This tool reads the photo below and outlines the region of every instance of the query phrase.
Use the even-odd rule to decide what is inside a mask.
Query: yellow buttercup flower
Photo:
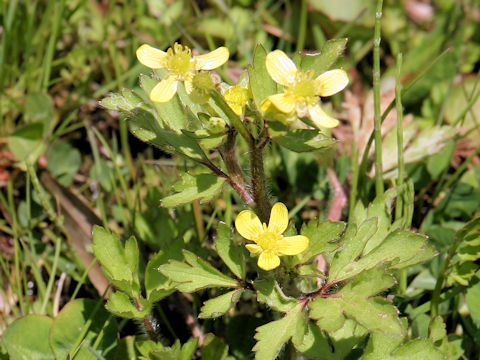
[[[267,54],[266,61],[266,67],[269,74],[276,83],[284,86],[283,93],[272,95],[267,98],[263,103],[261,107],[261,111],[266,111],[272,103],[279,111],[287,114],[296,115],[299,117],[309,117],[317,127],[331,128],[338,125],[339,121],[326,114],[320,106],[320,97],[324,97],[333,95],[344,89],[349,82],[347,74],[344,70],[338,69],[327,71],[315,78],[314,71],[308,71],[298,70],[293,61],[281,50],[276,50]]]
[[[280,265],[279,255],[297,255],[304,251],[309,245],[309,239],[305,236],[301,235],[285,237],[281,234],[288,228],[288,211],[286,207],[283,203],[276,203],[272,208],[268,226],[264,223],[263,225],[255,213],[249,210],[244,210],[236,217],[235,226],[239,234],[243,237],[254,242],[256,244],[247,244],[246,247],[252,254],[260,254],[258,261],[258,266],[264,270],[272,270]]]
[[[229,52],[226,47],[221,47],[207,54],[197,56],[193,56],[190,49],[175,42],[173,48],[170,48],[165,52],[145,44],[138,48],[136,54],[139,61],[144,65],[153,69],[166,69],[167,73],[164,79],[151,90],[150,97],[152,101],[161,103],[168,102],[176,94],[178,81],[183,81],[188,94],[192,93],[192,81],[195,74],[201,70],[212,70],[224,64],[228,60]]]

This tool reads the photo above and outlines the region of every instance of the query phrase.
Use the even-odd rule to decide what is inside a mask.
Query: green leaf
[[[333,39],[326,42],[323,46],[319,55],[305,55],[302,59],[301,68],[305,70],[315,70],[318,75],[330,69],[331,66],[335,64],[339,57],[342,56],[345,50],[348,39],[346,38],[342,38],[340,39]]]
[[[470,311],[470,314],[474,323],[478,326],[480,326],[480,274],[477,273],[476,277],[473,280],[473,285],[467,289],[466,294],[466,302]]]
[[[255,339],[258,341],[252,350],[256,352],[255,357],[256,360],[273,360],[276,358],[284,344],[292,338],[298,330],[298,324],[304,324],[304,318],[302,310],[302,304],[298,304],[288,313],[281,319],[268,323],[257,328]]]
[[[110,110],[120,111],[124,111],[128,112],[136,108],[142,108],[146,109],[145,105],[142,98],[138,95],[135,91],[127,89],[123,89],[121,94],[111,94],[106,97],[100,101],[100,105]]]
[[[166,127],[176,132],[176,133],[180,133],[182,129],[186,129],[186,124],[187,116],[185,110],[180,101],[177,94],[171,100],[165,103],[152,102],[154,108],[159,117],[161,118]],[[142,74],[140,77],[140,85],[148,96],[155,85],[156,86],[159,82],[159,80],[153,78]]]
[[[245,259],[243,255],[243,249],[233,243],[233,239],[232,232],[231,228],[227,225],[221,221],[217,228],[218,235],[214,238],[215,246],[216,250],[220,257],[232,272],[234,274],[241,279],[245,279],[246,274],[245,265]]]
[[[52,144],[47,153],[47,168],[53,176],[57,178],[61,184],[68,187],[72,184],[73,178],[80,166],[81,162],[81,157],[80,153],[77,149],[72,147],[68,142],[58,141]]]
[[[145,360],[177,360],[181,359],[182,356],[181,351],[181,345],[179,340],[176,340],[174,344],[170,347],[164,347],[157,349],[155,349],[151,350],[148,354],[148,358]]]
[[[131,297],[135,298],[139,297],[140,287],[138,276],[138,249],[136,241],[133,237],[129,239],[125,242],[125,247],[123,247],[117,234],[111,233],[107,230],[98,226],[94,226],[93,231],[93,249],[96,257],[102,265],[103,271],[107,278],[119,289],[124,291]]]
[[[446,170],[450,164],[451,159],[454,151],[456,142],[453,140],[449,140],[441,151],[434,155],[428,157],[426,161],[427,169],[432,178],[438,178],[442,172]]]
[[[257,299],[259,302],[267,304],[271,308],[277,311],[287,313],[294,307],[298,304],[298,301],[294,298],[289,297],[285,295],[279,286],[277,282],[273,279],[257,279],[254,283],[254,287],[257,292]]]
[[[238,282],[226,276],[206,262],[198,257],[194,254],[185,250],[182,252],[187,263],[180,262],[175,260],[171,261],[167,264],[160,267],[162,273],[173,281],[178,282],[177,289],[182,292],[194,292],[204,288],[219,287],[228,287],[235,288],[239,286]]]
[[[181,360],[191,360],[196,350],[198,345],[199,339],[195,337],[192,337],[182,346],[181,351]]]
[[[55,357],[49,345],[49,334],[53,321],[52,319],[46,316],[33,314],[19,318],[9,325],[2,337],[6,349],[11,360],[54,360]]]
[[[310,305],[310,317],[319,320],[317,324],[326,331],[334,331],[340,328],[343,323],[342,317],[345,317],[353,320],[370,331],[381,331],[395,335],[403,335],[403,329],[400,322],[397,309],[388,301],[379,297],[372,297],[375,295],[389,288],[395,284],[394,278],[385,274],[383,268],[376,268],[369,271],[365,271],[352,281],[346,284],[339,292],[324,298],[316,298]]]
[[[469,282],[478,270],[478,266],[475,262],[480,258],[480,218],[476,218],[468,223],[456,233],[456,238],[455,243],[459,244],[453,261],[454,265],[450,270],[447,281],[448,284],[452,284],[453,282],[457,282],[462,285],[467,286]]]
[[[439,350],[435,348],[434,344],[429,340],[419,339],[415,339],[403,345],[396,350],[392,353],[390,358],[393,360],[404,360],[419,359],[438,360],[442,360],[446,358]]]
[[[337,141],[321,133],[316,130],[300,129],[295,129],[287,132],[284,136],[280,136],[273,139],[273,141],[286,148],[292,151],[297,152],[306,152],[315,151],[332,145]]]
[[[136,299],[141,307],[141,311],[133,304],[131,299],[123,292],[114,292],[109,295],[109,299],[105,308],[117,316],[127,318],[138,319],[142,319],[150,313],[151,307],[150,303],[146,300],[141,298]]]
[[[300,342],[294,342],[295,347],[299,351],[309,359],[314,360],[334,359],[334,354],[333,354],[329,343],[327,337],[323,333],[320,328],[313,323],[309,322],[307,326],[307,330]]]
[[[336,279],[338,274],[341,272],[344,267],[351,263],[353,263],[362,252],[366,244],[377,230],[377,218],[371,218],[366,220],[358,226],[358,231],[355,224],[349,226],[343,238],[343,246],[335,255],[332,261],[329,273],[329,278]]]
[[[349,358],[349,354],[351,354],[353,349],[360,346],[363,347],[362,341],[368,333],[366,329],[354,321],[349,319],[347,319],[343,325],[339,330],[332,332],[328,333],[333,348],[333,352],[335,356],[335,359],[341,360]]]
[[[261,103],[269,96],[277,93],[277,85],[271,78],[266,69],[266,59],[267,53],[263,46],[257,43],[254,54],[253,65],[248,66],[249,81],[253,99],[258,110],[260,111]]]
[[[204,342],[201,349],[201,355],[202,360],[225,360],[228,355],[228,345],[223,344],[219,338],[214,335],[210,333],[205,337]]]
[[[394,201],[398,194],[398,192],[396,188],[389,190],[375,198],[373,202],[369,204],[366,213],[365,218],[361,219],[354,217],[353,223],[360,224],[367,218],[376,217],[378,221],[377,224],[377,232],[369,240],[365,246],[362,254],[367,254],[379,245],[386,237],[390,233],[392,225],[391,224],[391,212]]]
[[[38,122],[28,124],[25,126],[17,129],[8,139],[8,148],[15,156],[20,161],[29,160],[34,162],[42,155],[45,150],[46,146],[42,139],[44,129],[44,125]]]
[[[152,340],[134,340],[135,346],[141,355],[145,357],[149,357],[151,352],[164,349],[164,345],[160,342],[156,342]]]
[[[25,101],[25,105],[24,118],[25,122],[32,123],[38,122],[43,124],[43,135],[47,135],[51,130],[54,118],[54,108],[52,98],[48,94],[44,93],[31,93],[26,95]]]
[[[236,289],[219,296],[206,301],[201,308],[201,313],[197,316],[200,318],[215,318],[221,316],[226,313],[229,309],[237,303],[244,289]]]
[[[363,360],[381,360],[388,359],[390,354],[399,346],[404,342],[406,336],[396,336],[380,332],[376,332],[371,334],[363,355],[361,358]],[[407,331],[408,322],[405,317],[402,322],[403,329],[405,335]]]
[[[307,236],[310,240],[308,248],[303,252],[297,256],[292,258],[293,260],[293,265],[304,263],[308,261],[317,255],[323,253],[332,253],[339,245],[337,241],[341,235],[345,228],[345,223],[341,222],[324,221],[316,220],[311,220],[308,224],[303,226],[301,230],[301,235]]]
[[[148,262],[145,273],[145,288],[148,300],[151,303],[157,302],[175,291],[176,283],[172,281],[159,271],[159,266],[166,264],[170,260],[183,260],[182,250],[184,243],[181,241],[175,241],[170,245],[165,247],[159,252]]]
[[[174,153],[192,160],[197,161],[207,160],[207,157],[202,149],[196,140],[180,131],[176,132],[165,128],[150,111],[142,108],[136,108],[131,111],[123,113],[128,120],[130,125],[130,132],[141,140],[149,143],[167,152]]]
[[[200,200],[201,203],[206,202],[210,200],[219,193],[226,179],[210,174],[202,174],[192,175],[185,173],[182,176],[182,180],[174,185],[174,188],[177,193],[163,198],[161,202],[163,206],[170,207],[175,207],[189,203],[195,200]]]
[[[79,345],[79,351],[74,358],[79,360],[88,359],[92,359],[92,353],[88,347],[96,349],[105,359],[112,359],[116,349],[118,328],[115,320],[111,314],[103,308],[103,304],[89,299],[79,299],[70,302],[63,308],[54,320],[50,333],[50,343],[57,359],[66,359],[69,354],[74,351],[76,346]]]
[[[407,231],[397,230],[391,234],[375,249],[355,262],[348,264],[338,272],[335,278],[331,278],[331,280],[341,281],[352,277],[365,270],[371,269],[380,264],[384,264],[388,262],[393,263],[389,266],[393,269],[400,269],[424,262],[432,258],[436,254],[432,247],[427,244],[427,237]]]

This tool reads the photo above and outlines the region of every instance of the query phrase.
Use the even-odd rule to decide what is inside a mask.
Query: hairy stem
[[[247,189],[248,187],[247,183],[245,179],[237,158],[235,144],[236,146],[236,140],[237,132],[232,128],[228,133],[226,142],[220,151],[220,155],[221,155],[227,169],[228,174],[230,178],[242,188]]]
[[[261,136],[250,148],[250,159],[251,181],[251,187],[255,204],[255,210],[261,221],[267,223],[269,218],[271,207],[270,202],[268,198],[264,166],[263,149],[264,145]]]

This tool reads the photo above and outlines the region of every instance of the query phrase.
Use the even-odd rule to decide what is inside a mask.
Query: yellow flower
[[[178,81],[183,81],[188,94],[192,93],[192,81],[195,74],[201,70],[212,70],[222,65],[228,60],[229,52],[226,47],[221,47],[207,54],[196,56],[192,56],[191,50],[175,42],[173,48],[170,48],[165,52],[145,44],[138,48],[136,54],[139,61],[144,65],[153,69],[166,69],[167,73],[165,78],[153,88],[150,94],[150,99],[155,102],[163,103],[170,101],[177,91],[177,85]]]
[[[227,103],[237,116],[241,116],[243,112],[243,108],[251,97],[250,92],[248,86],[244,86],[241,84],[236,84],[238,85],[231,86],[227,88],[224,94],[224,97]]]
[[[306,236],[300,235],[288,237],[281,236],[288,226],[288,211],[286,207],[283,203],[276,203],[272,208],[268,227],[264,222],[263,227],[260,220],[255,213],[249,210],[244,210],[236,217],[235,226],[239,234],[243,237],[254,242],[256,244],[247,244],[246,247],[252,254],[260,254],[258,261],[258,266],[264,270],[272,270],[280,265],[279,255],[297,255],[304,251],[309,245],[309,240]]]
[[[320,97],[330,96],[339,92],[345,88],[348,83],[348,76],[344,70],[338,69],[327,71],[314,79],[314,71],[306,71],[298,70],[293,61],[283,52],[279,50],[275,50],[267,55],[266,60],[266,67],[268,72],[274,81],[279,84],[284,86],[283,93],[272,95],[267,98],[263,103],[261,107],[261,111],[267,111],[268,107],[272,104],[280,111],[286,114],[296,115],[299,117],[309,117],[317,127],[331,128],[338,125],[339,121],[331,117],[324,112],[320,105]]]

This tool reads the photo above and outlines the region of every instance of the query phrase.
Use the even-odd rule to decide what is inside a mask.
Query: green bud
[[[197,89],[201,91],[209,91],[215,89],[215,86],[210,74],[207,72],[199,72],[194,76],[192,81],[194,89]]]
[[[226,123],[222,118],[218,117],[211,117],[206,125],[207,131],[213,134],[217,134],[224,131],[226,124]]]

